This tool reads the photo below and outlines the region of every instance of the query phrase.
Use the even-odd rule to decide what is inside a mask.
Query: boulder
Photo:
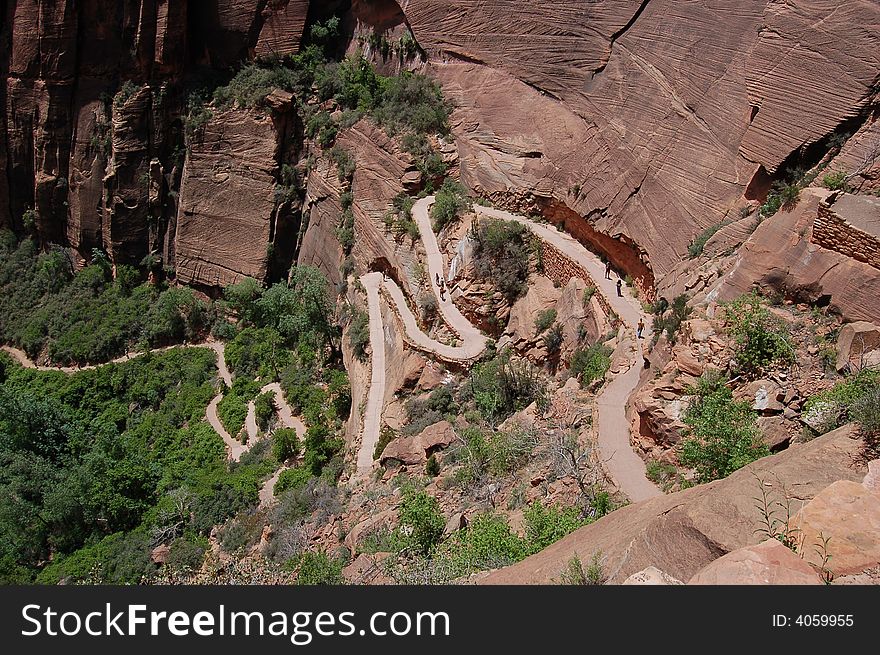
[[[689,348],[681,346],[676,346],[673,350],[673,355],[676,367],[683,372],[698,378],[704,372],[704,366],[697,359]]]
[[[762,435],[764,441],[772,452],[776,452],[785,448],[789,445],[792,436],[789,432],[787,422],[784,418],[776,416],[762,416],[757,419],[757,425]]]
[[[876,488],[876,466],[868,475],[868,485],[850,480],[840,480],[825,488],[803,507],[790,521],[790,526],[795,529],[805,559],[818,568],[824,568],[832,572],[835,577],[856,574],[880,565],[880,495]]]
[[[464,529],[468,524],[466,516],[461,512],[455,512],[448,520],[445,526],[443,535],[445,537],[449,537],[460,530]]]
[[[150,558],[153,563],[159,565],[164,565],[166,562],[170,552],[170,547],[166,544],[162,544],[151,550]]]
[[[554,308],[561,296],[561,292],[548,277],[538,276],[523,297],[516,301],[511,309],[509,322],[505,333],[510,335],[514,344],[518,347],[523,347],[529,344],[537,343],[539,339],[535,326],[535,322],[540,312]]]
[[[405,465],[411,465],[424,464],[432,453],[446,448],[454,442],[457,438],[454,428],[449,422],[444,420],[431,425],[426,428],[418,435],[411,437],[398,437],[387,444],[380,457],[380,463],[384,464],[389,460],[396,460]]]
[[[846,324],[841,328],[837,342],[837,354],[836,367],[839,372],[849,368],[861,368],[866,364],[865,359],[870,352],[880,349],[880,327],[865,320]]]
[[[759,544],[745,547],[729,553],[710,563],[694,575],[689,581],[688,585],[817,585],[822,583],[811,566],[791,550],[776,539],[769,539]]]

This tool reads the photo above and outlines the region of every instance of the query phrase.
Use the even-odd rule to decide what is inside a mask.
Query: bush
[[[324,552],[314,552],[308,551],[299,558],[296,580],[296,584],[312,586],[323,585],[339,585],[343,584],[342,570],[345,563],[339,559],[331,558]]]
[[[298,455],[300,448],[299,439],[295,430],[288,428],[283,428],[275,431],[272,436],[272,453],[276,460],[282,463]]]
[[[349,342],[354,354],[359,360],[364,361],[367,359],[367,348],[369,344],[370,337],[369,322],[369,314],[358,308],[354,308],[354,314],[349,329]]]
[[[690,259],[695,259],[701,255],[707,242],[722,228],[729,224],[729,221],[724,221],[709,227],[702,231],[691,243],[688,248],[688,254]]]
[[[668,315],[666,315],[666,310],[661,303],[658,309],[660,314],[655,314],[652,324],[653,338],[654,344],[658,340],[661,334],[665,331],[668,340],[670,344],[675,344],[677,336],[683,322],[686,321],[692,312],[692,308],[688,306],[688,297],[684,294],[680,294],[674,298],[671,308]]]
[[[769,449],[762,439],[756,423],[756,415],[748,402],[736,402],[722,377],[703,374],[696,388],[688,390],[696,396],[684,413],[683,420],[690,428],[688,435],[681,443],[679,450],[679,460],[683,466],[695,468],[699,482],[707,482],[724,477],[753,461],[769,454]]]
[[[461,212],[472,207],[465,187],[449,178],[447,178],[435,196],[435,201],[431,209],[432,226],[434,231],[439,233],[444,228],[458,218]]]
[[[350,181],[353,177],[356,166],[355,160],[349,152],[339,146],[333,146],[329,152],[330,160],[337,166],[337,174],[339,182]]]
[[[557,310],[554,308],[539,311],[535,321],[535,326],[536,334],[540,334],[549,328],[556,321],[557,315]]]
[[[605,345],[597,343],[586,349],[578,349],[573,353],[569,367],[571,372],[580,382],[582,387],[588,387],[595,381],[603,379],[611,364],[612,349]]]
[[[818,432],[822,434],[837,428],[850,421],[860,422],[863,433],[870,437],[877,435],[877,409],[880,405],[874,404],[880,385],[880,369],[864,368],[840,382],[830,389],[811,396],[804,405],[803,415]]]
[[[774,316],[764,305],[760,297],[754,292],[743,296],[724,306],[725,318],[735,342],[734,354],[738,367],[746,373],[752,375],[761,373],[767,367],[777,364],[788,364],[793,361],[795,352],[786,328],[780,319]]]
[[[309,484],[313,477],[310,471],[303,467],[287,468],[280,474],[274,489],[274,495],[277,497],[289,490],[293,490],[302,488]]]
[[[822,185],[827,189],[834,191],[848,191],[847,174],[843,171],[837,171],[825,175],[822,180]]]
[[[277,410],[275,404],[275,394],[271,390],[258,395],[254,402],[255,419],[259,429],[265,432],[268,428],[271,420],[274,417]]]
[[[426,463],[425,472],[430,477],[436,477],[440,472],[440,465],[437,459],[436,454],[432,453],[428,459]]]
[[[410,489],[406,489],[399,510],[399,520],[410,544],[423,555],[428,555],[436,546],[442,537],[446,522],[440,510],[437,500],[423,491],[416,492]]]
[[[397,437],[397,435],[394,429],[387,425],[383,424],[380,433],[379,437],[374,448],[373,457],[374,460],[379,460],[383,451],[388,444]]]
[[[475,270],[478,276],[491,279],[510,305],[525,292],[529,271],[529,260],[533,239],[527,227],[515,221],[504,221],[496,219],[477,220],[474,224],[474,260]]]
[[[549,356],[552,358],[559,354],[564,340],[563,330],[561,324],[557,323],[546,333],[543,339],[545,347]]]
[[[461,387],[460,398],[461,403],[471,402],[484,418],[491,422],[500,422],[515,412],[521,410],[536,401],[541,405],[547,401],[546,383],[541,379],[538,370],[525,360],[512,360],[502,354],[494,359],[477,365],[472,368],[468,381]]]
[[[524,509],[523,517],[525,532],[525,549],[530,554],[537,553],[590,521],[583,518],[577,508],[552,506],[545,507],[540,501],[536,501]]]

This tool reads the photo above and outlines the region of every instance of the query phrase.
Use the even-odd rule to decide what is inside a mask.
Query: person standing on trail
[[[623,296],[622,291],[622,279],[618,278],[616,285],[618,298]]]
[[[440,287],[441,285],[441,280],[438,272],[435,273],[435,278],[437,286]]]
[[[611,273],[612,265],[610,261],[609,260],[606,264],[605,271],[605,279],[611,279]]]
[[[645,326],[644,324],[644,320],[640,317],[637,327],[637,338],[640,339],[642,338],[643,332]]]

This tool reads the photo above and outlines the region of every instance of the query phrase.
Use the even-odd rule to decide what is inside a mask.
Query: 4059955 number
[[[803,627],[848,627],[854,624],[853,615],[846,615],[842,614],[836,615],[814,614],[809,614],[805,615],[798,615],[794,622],[795,625]]]

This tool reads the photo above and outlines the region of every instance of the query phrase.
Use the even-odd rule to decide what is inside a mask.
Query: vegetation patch
[[[689,392],[695,396],[684,413],[683,420],[690,428],[688,435],[681,443],[678,455],[682,465],[695,469],[699,482],[707,482],[725,477],[749,463],[769,454],[769,448],[763,441],[756,422],[757,416],[748,402],[734,401],[732,392],[726,384],[724,377],[716,373],[705,373]]]

